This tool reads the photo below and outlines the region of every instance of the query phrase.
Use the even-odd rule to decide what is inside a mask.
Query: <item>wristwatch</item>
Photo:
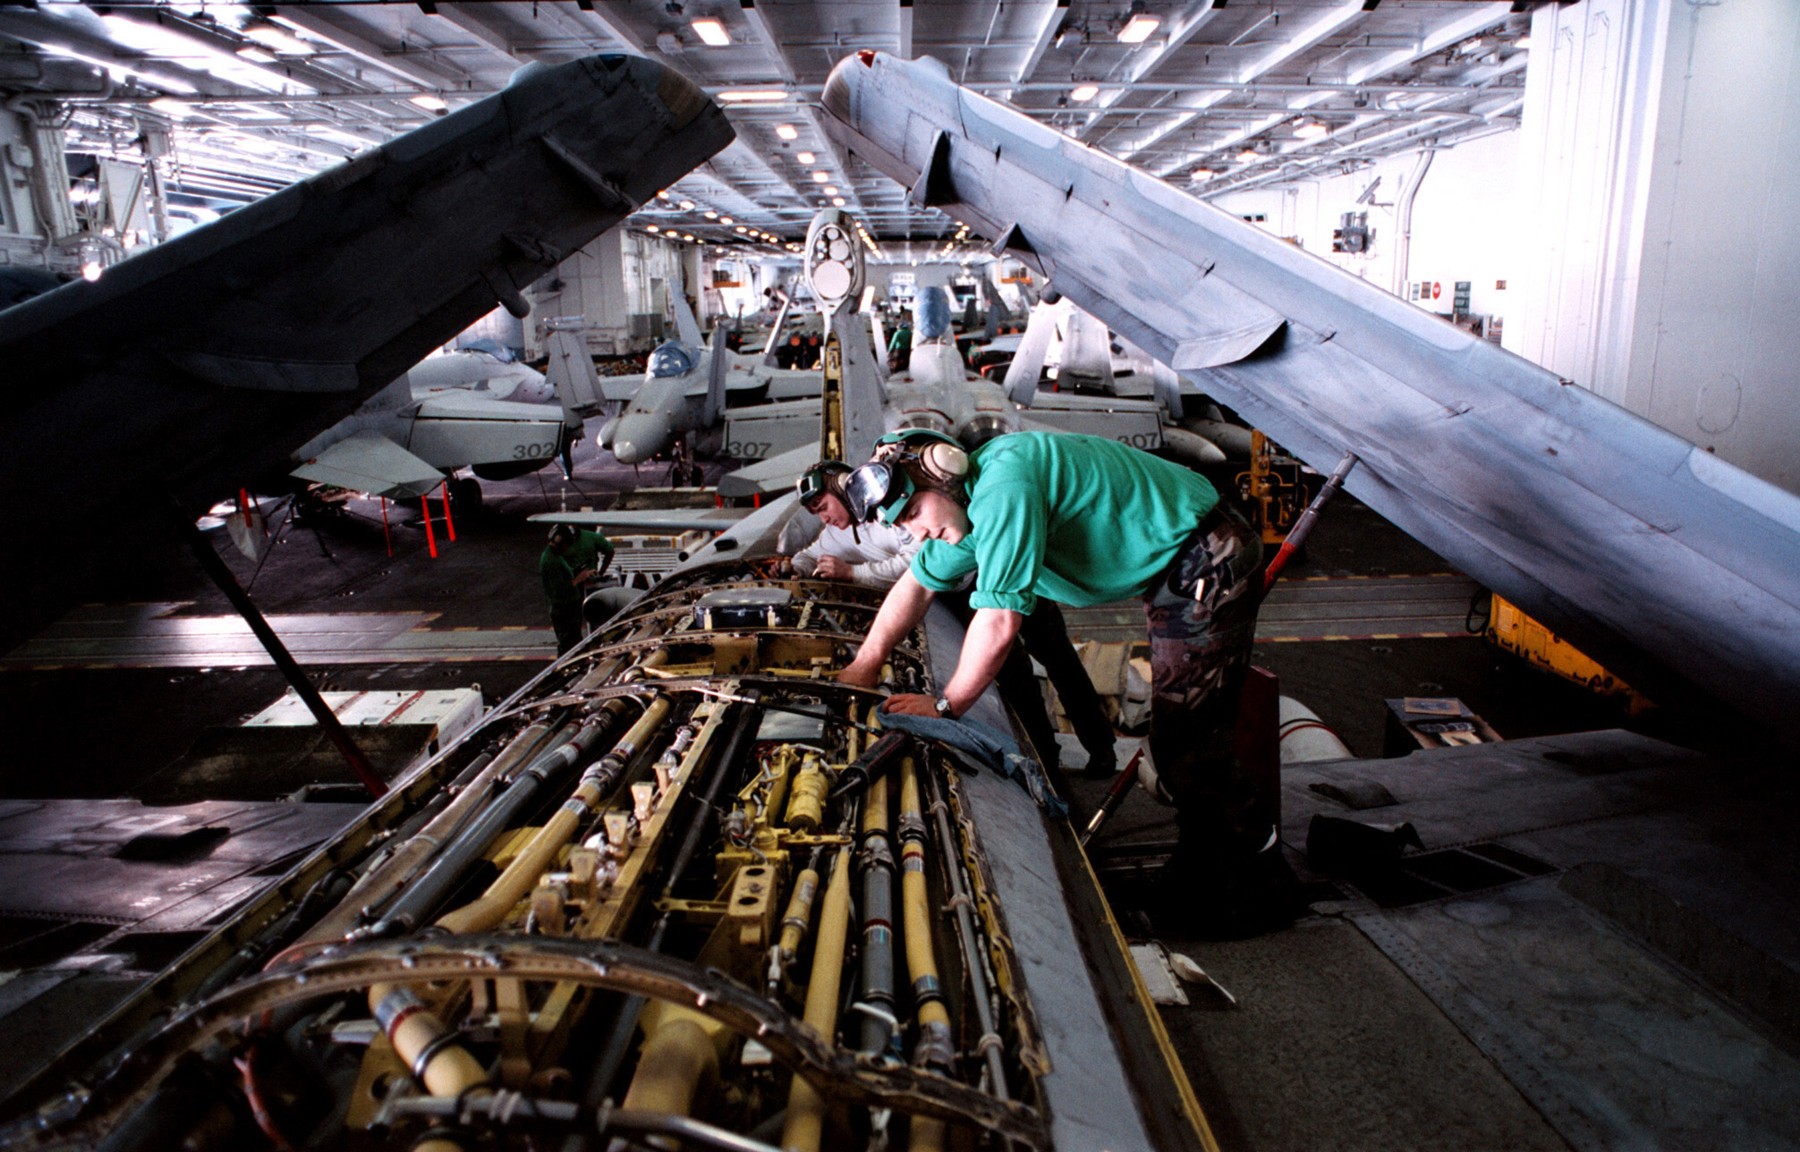
[[[955,718],[952,709],[951,703],[946,695],[940,695],[935,700],[934,707],[938,716],[948,719]]]

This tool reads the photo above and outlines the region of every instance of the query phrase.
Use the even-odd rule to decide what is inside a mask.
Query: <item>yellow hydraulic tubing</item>
[[[584,774],[576,791],[537,833],[480,898],[439,918],[436,925],[454,933],[482,932],[496,925],[531,889],[603,797],[604,778],[592,768]],[[674,706],[670,698],[659,694],[604,760],[622,764],[635,755],[649,736],[662,724]]]
[[[680,1116],[690,1115],[696,1090],[718,1077],[718,1061],[713,1038],[701,1024],[691,1017],[677,1014],[662,1021],[646,1039],[638,1064],[622,1107]]]
[[[825,773],[823,762],[817,753],[807,752],[800,769],[791,783],[785,821],[788,826],[802,832],[812,832],[823,818],[824,804],[830,788],[830,781]]]
[[[369,1003],[399,1058],[434,1095],[454,1095],[488,1082],[484,1068],[461,1045],[446,1038],[454,1034],[406,987],[378,983],[370,988]],[[602,797],[599,775],[591,768],[574,794],[479,899],[440,918],[437,924],[454,932],[480,931],[493,926],[528,893],[541,873],[576,830],[580,821]],[[603,761],[621,764],[630,759],[673,707],[668,697],[658,696]]]
[[[840,848],[835,857],[823,907],[804,1011],[804,1022],[826,1038],[834,1037],[850,909],[850,851]],[[797,1075],[791,1086],[781,1144],[787,1152],[815,1152],[820,1147],[824,1115],[823,1097]]]
[[[902,761],[899,835],[902,847],[902,898],[905,952],[919,1029],[914,1062],[942,1071],[949,1068],[953,1055],[950,1019],[943,1001],[932,935],[932,922],[925,865],[926,829],[913,757],[907,757]],[[936,1152],[944,1146],[944,1122],[915,1116],[910,1125],[910,1149],[914,1152]]]

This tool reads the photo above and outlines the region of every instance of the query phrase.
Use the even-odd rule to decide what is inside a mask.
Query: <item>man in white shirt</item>
[[[798,575],[847,581],[879,590],[888,589],[906,572],[919,545],[903,530],[884,524],[853,525],[837,484],[851,469],[838,461],[823,461],[808,468],[797,484],[801,505],[825,524],[817,539],[791,556],[794,570]]]

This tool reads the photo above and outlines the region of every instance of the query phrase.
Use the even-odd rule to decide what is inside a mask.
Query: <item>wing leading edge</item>
[[[1359,498],[1457,566],[1647,687],[1681,678],[1764,720],[1784,721],[1800,698],[1800,499],[1750,476],[1602,398],[1437,320],[1325,262],[993,101],[959,88],[933,63],[862,52],[839,63],[824,91],[827,129],[855,153],[1037,267],[1057,289],[1316,466],[1328,470],[1348,449],[1363,460],[1346,484]]]

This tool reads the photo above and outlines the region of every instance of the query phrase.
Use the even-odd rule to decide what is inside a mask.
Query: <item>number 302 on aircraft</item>
[[[517,460],[549,458],[555,454],[555,442],[537,442],[526,444],[515,444],[513,450],[513,459]]]

